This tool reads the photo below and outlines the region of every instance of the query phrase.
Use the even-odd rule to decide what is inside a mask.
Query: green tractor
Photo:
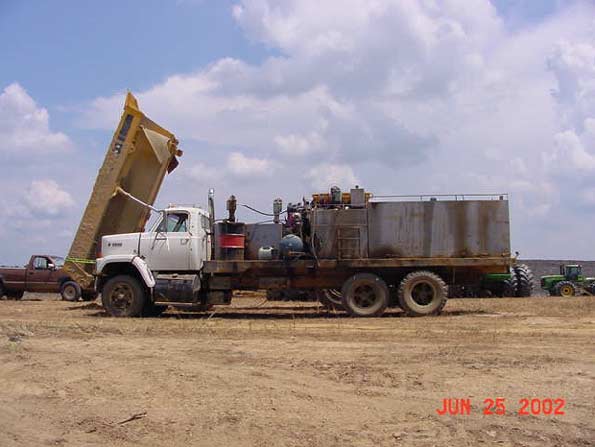
[[[449,295],[454,298],[460,298],[465,297],[469,298],[494,297],[530,297],[533,290],[533,274],[527,265],[521,264],[515,264],[510,269],[510,273],[490,273],[483,275],[480,282],[476,284],[466,284],[449,287]]]
[[[585,277],[582,273],[582,266],[577,264],[573,265],[563,265],[560,265],[560,274],[556,275],[546,275],[541,277],[541,288],[549,292],[551,296],[571,297],[586,292],[590,294],[595,294],[595,278],[589,277]]]
[[[483,295],[493,296],[506,297],[527,297],[531,296],[533,288],[533,274],[526,264],[517,264],[511,267],[510,273],[486,274],[482,279],[480,288],[484,291]]]

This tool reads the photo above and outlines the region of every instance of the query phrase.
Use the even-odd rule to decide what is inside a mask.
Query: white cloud
[[[272,164],[268,159],[250,158],[239,152],[232,152],[227,159],[227,166],[231,173],[241,177],[247,176],[264,174],[265,175],[271,175]]]
[[[333,165],[321,164],[310,169],[306,176],[309,180],[313,188],[320,191],[327,191],[333,186],[338,186],[344,190],[348,190],[360,182],[355,175],[351,167],[347,165]]]
[[[33,214],[44,215],[52,217],[56,217],[69,208],[73,206],[75,202],[70,194],[59,186],[54,180],[33,180],[24,194],[24,201],[27,207]]]
[[[310,132],[309,134],[305,135],[292,134],[275,136],[274,140],[281,153],[290,156],[302,156],[311,154],[311,153],[320,151],[324,146],[325,142],[318,132]]]
[[[49,115],[46,109],[39,106],[17,82],[6,87],[0,95],[0,154],[7,156],[27,156],[31,154],[37,154],[68,151],[74,146],[68,136],[60,132],[51,132],[49,125]]]

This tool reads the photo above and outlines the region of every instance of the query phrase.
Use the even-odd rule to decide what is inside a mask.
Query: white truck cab
[[[158,218],[147,232],[137,233],[120,234],[103,236],[101,244],[101,257],[97,259],[97,273],[101,274],[105,267],[114,262],[122,262],[124,256],[130,260],[134,257],[140,257],[152,272],[195,271],[200,271],[205,261],[210,259],[211,252],[210,248],[209,217],[205,211],[197,207],[170,207],[160,212]]]
[[[119,295],[124,300],[127,295],[134,295],[134,289],[139,287],[151,292],[162,276],[167,283],[174,277],[190,283],[189,287],[195,294],[200,288],[200,273],[205,262],[211,258],[210,229],[209,213],[199,207],[171,206],[159,212],[159,216],[148,231],[143,232],[103,236],[101,242],[101,253],[96,262],[96,273],[99,283],[104,278],[113,278],[117,275],[125,275],[136,279],[134,284],[120,285],[118,290],[112,291],[116,303]],[[103,289],[103,284],[97,283],[98,290]]]

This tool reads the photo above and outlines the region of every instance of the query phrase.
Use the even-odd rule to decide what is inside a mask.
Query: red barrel
[[[240,234],[226,233],[226,234],[220,234],[219,245],[222,248],[244,249],[245,245],[245,234]]]

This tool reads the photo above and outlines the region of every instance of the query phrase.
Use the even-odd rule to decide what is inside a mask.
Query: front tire
[[[115,317],[137,317],[142,316],[146,303],[146,293],[144,288],[136,278],[126,275],[119,275],[107,281],[102,291],[102,304],[107,313]]]
[[[562,281],[557,284],[555,288],[556,292],[556,295],[566,298],[572,297],[576,295],[576,288],[574,284],[572,282],[568,281]]]
[[[77,282],[73,281],[67,281],[62,284],[60,291],[60,295],[64,301],[74,302],[78,301],[82,294],[81,288]]]
[[[398,292],[398,296],[400,307],[410,316],[422,316],[435,314],[439,314],[447,302],[448,296],[448,289],[446,284],[437,274],[427,271],[416,271],[409,274],[401,281]]]
[[[373,317],[382,315],[389,303],[389,291],[388,287],[384,281],[376,275],[367,273],[359,273],[348,279],[344,284],[341,291],[342,299],[342,305],[347,312],[352,316],[363,317]]]

